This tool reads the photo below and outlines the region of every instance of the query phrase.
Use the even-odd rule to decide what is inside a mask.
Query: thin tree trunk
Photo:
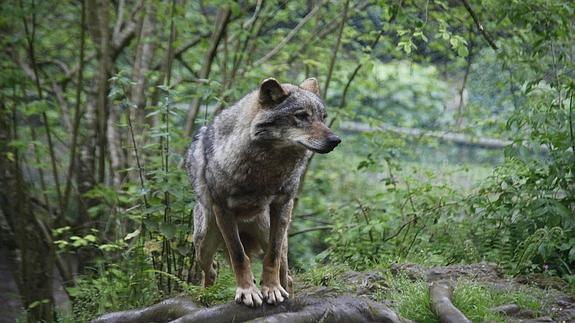
[[[33,72],[34,79],[38,96],[41,100],[43,97],[43,92],[40,83],[39,73],[35,55],[35,35],[36,23],[35,2],[32,1],[32,20],[29,27],[28,22],[24,16],[23,19],[26,37],[27,41],[27,50]],[[60,217],[64,217],[63,202],[59,180],[57,164],[49,121],[46,112],[42,111],[42,116],[44,127],[46,134],[51,163],[54,182],[58,199],[58,203],[60,211]],[[22,10],[25,10],[21,1],[20,2],[20,6]]]
[[[86,105],[84,116],[84,129],[88,135],[81,137],[79,156],[74,157],[78,159],[76,163],[78,166],[76,172],[76,184],[78,191],[78,210],[75,225],[79,225],[88,221],[88,209],[94,205],[96,201],[89,198],[84,198],[85,194],[91,190],[95,186],[96,180],[96,171],[95,167],[96,159],[96,140],[91,134],[96,133],[96,111],[95,96],[90,96]]]
[[[150,38],[153,36],[155,29],[154,11],[155,7],[153,1],[148,1],[145,7],[145,11],[139,38],[140,39],[136,50],[136,54],[133,69],[132,79],[135,83],[131,90],[131,101],[136,108],[133,114],[133,120],[135,120],[135,131],[138,135],[141,131],[145,116],[146,96],[145,92],[148,84],[146,76],[150,69],[153,60],[156,43]]]
[[[107,155],[107,121],[109,115],[107,98],[109,87],[108,80],[111,75],[111,37],[109,29],[110,13],[108,0],[90,0],[89,3],[91,8],[96,10],[89,10],[94,17],[96,25],[93,28],[93,34],[94,42],[97,47],[99,61],[97,75],[96,112],[98,151],[97,183],[103,183],[105,181],[106,167],[105,163]]]
[[[204,79],[208,78],[210,73],[212,64],[217,52],[217,49],[229,22],[231,12],[229,7],[227,6],[218,11],[215,30],[212,36],[210,46],[204,58],[204,61],[199,76],[200,79]],[[201,99],[197,97],[192,100],[186,121],[183,137],[190,137],[192,133],[195,119],[196,119],[201,103]]]
[[[123,171],[125,163],[125,159],[124,152],[122,148],[122,140],[121,135],[116,126],[119,121],[119,115],[120,111],[118,111],[120,107],[116,106],[111,106],[108,111],[107,124],[107,140],[109,152],[111,173],[113,187],[117,189],[121,187],[124,176],[125,173]]]
[[[53,279],[54,249],[49,232],[43,232],[34,211],[25,186],[19,163],[19,151],[8,144],[17,137],[12,137],[12,128],[16,129],[15,120],[15,112],[10,113],[0,100],[0,206],[4,214],[10,219],[9,223],[13,223],[12,231],[15,235],[16,244],[20,252],[20,260],[18,266],[18,284],[22,300],[27,311],[27,322],[50,322],[54,320],[54,304],[52,283]],[[12,114],[12,123],[9,119]]]
[[[72,131],[72,139],[70,145],[70,151],[68,173],[65,186],[64,197],[64,211],[67,211],[71,190],[72,178],[76,169],[75,170],[77,155],[76,157],[78,142],[78,135],[81,118],[81,95],[83,84],[84,55],[85,39],[85,1],[81,0],[81,15],[80,26],[81,30],[80,37],[80,46],[79,61],[78,78],[76,92],[76,102],[74,112],[74,121]]]
[[[459,93],[459,100],[456,123],[456,128],[461,129],[464,117],[464,111],[466,102],[465,101],[465,91],[467,84],[469,74],[471,70],[471,66],[473,62],[473,55],[474,57],[473,48],[473,42],[470,34],[470,38],[468,48],[468,55],[466,59],[466,66],[462,83]]]

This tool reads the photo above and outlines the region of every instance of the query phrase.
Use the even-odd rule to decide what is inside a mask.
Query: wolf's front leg
[[[270,228],[268,249],[263,260],[262,285],[261,291],[265,300],[270,304],[277,304],[282,302],[290,296],[281,284],[280,275],[280,270],[282,255],[282,248],[287,248],[287,241],[286,236],[293,206],[293,200],[291,199],[288,201],[281,201],[273,202],[270,206]]]
[[[261,306],[263,297],[260,291],[254,284],[249,258],[246,254],[240,239],[239,233],[236,220],[234,216],[228,212],[214,205],[213,209],[217,224],[224,240],[229,254],[231,263],[235,274],[237,288],[235,298],[236,302],[251,306]]]

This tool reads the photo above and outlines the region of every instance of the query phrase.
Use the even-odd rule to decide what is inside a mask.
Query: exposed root
[[[92,321],[96,323],[106,323],[121,322],[125,323],[136,322],[223,322],[315,322],[387,322],[392,323],[409,322],[400,317],[385,305],[360,297],[343,296],[339,297],[329,297],[308,296],[288,300],[278,305],[265,304],[257,308],[250,308],[243,305],[231,303],[216,306],[209,308],[199,308],[189,300],[182,298],[169,299],[146,308],[106,314]]]

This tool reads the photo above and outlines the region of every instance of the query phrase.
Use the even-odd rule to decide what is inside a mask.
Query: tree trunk
[[[138,46],[136,50],[136,54],[133,68],[132,79],[135,83],[131,90],[131,101],[136,107],[135,111],[131,111],[132,115],[132,120],[135,120],[135,133],[140,134],[145,121],[146,91],[148,85],[146,75],[150,71],[156,45],[152,39],[155,29],[155,24],[154,13],[155,8],[153,0],[146,4],[144,16],[140,33]]]
[[[96,123],[97,143],[98,151],[97,174],[96,178],[98,183],[104,183],[105,179],[106,169],[105,163],[107,156],[107,121],[109,115],[107,98],[109,87],[108,81],[111,75],[112,62],[111,57],[112,52],[111,35],[109,28],[110,14],[109,1],[105,0],[88,0],[87,6],[89,14],[88,25],[90,33],[97,50],[98,67],[96,77]]]
[[[50,233],[41,225],[29,198],[19,164],[19,151],[13,147],[8,146],[12,139],[18,139],[13,136],[13,125],[10,121],[11,112],[2,104],[0,108],[0,207],[12,226],[11,230],[15,235],[16,246],[20,252],[20,260],[18,264],[18,285],[22,301],[27,311],[27,322],[54,321],[54,304],[52,283],[53,279],[54,248]]]

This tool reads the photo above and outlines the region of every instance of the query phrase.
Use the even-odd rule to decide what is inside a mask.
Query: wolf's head
[[[325,123],[327,117],[325,105],[320,97],[319,86],[316,79],[312,78],[306,80],[298,86],[287,84],[281,84],[272,78],[263,81],[257,91],[258,101],[258,110],[252,122],[251,131],[252,140],[269,141],[275,145],[282,146],[297,145],[302,146],[312,151],[324,154],[330,152],[341,142],[340,138],[333,133]]]

